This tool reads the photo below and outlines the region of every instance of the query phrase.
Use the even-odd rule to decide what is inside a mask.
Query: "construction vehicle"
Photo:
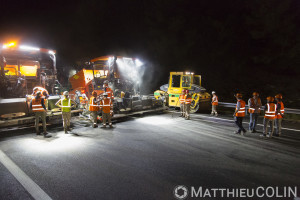
[[[26,117],[32,114],[29,107],[32,91],[34,87],[39,86],[47,89],[51,95],[57,93],[60,85],[57,80],[55,51],[48,49],[32,47],[23,45],[19,45],[15,42],[10,42],[0,46],[0,121],[0,127],[4,124],[9,124],[7,120],[20,117]],[[60,97],[58,96],[50,96],[48,99],[48,111],[57,110],[55,103]],[[20,124],[20,123],[17,119],[13,122]]]
[[[191,111],[192,113],[201,111],[202,110],[206,110],[210,107],[211,95],[205,91],[207,90],[201,86],[201,75],[195,75],[191,72],[170,72],[169,83],[164,85],[159,88],[161,89],[154,92],[154,96],[156,99],[160,99],[164,102],[165,106],[177,108],[181,107],[180,106],[179,97],[183,90],[187,89],[192,96]]]
[[[109,87],[113,90],[115,98],[114,99],[114,113],[128,113],[134,111],[138,111],[163,107],[162,101],[153,97],[153,95],[140,95],[139,86],[142,80],[141,71],[142,71],[143,63],[137,59],[119,56],[103,56],[92,59],[89,63],[87,67],[78,72],[69,79],[72,87],[70,93],[74,94],[79,91],[84,92],[89,99],[92,95],[92,91],[96,91],[100,98],[102,93],[104,93],[103,83],[108,80],[109,84]]]

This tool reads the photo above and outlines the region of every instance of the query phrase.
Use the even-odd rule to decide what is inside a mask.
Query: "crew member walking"
[[[268,137],[272,137],[274,132],[274,125],[275,117],[277,113],[277,106],[274,102],[274,98],[270,96],[268,97],[267,98],[267,104],[265,106],[265,110],[264,108],[265,114],[263,124],[263,135],[261,136]],[[269,135],[268,133],[268,124],[270,124],[270,128],[271,130]]]
[[[39,118],[41,118],[43,126],[43,134],[45,138],[51,137],[51,135],[47,133],[46,128],[46,108],[44,102],[44,98],[41,97],[41,93],[42,92],[38,91],[36,92],[36,96],[32,98],[30,105],[31,110],[35,113],[35,124],[36,134],[39,135],[40,135],[39,126]]]
[[[189,90],[186,90],[185,101],[185,108],[184,106],[185,114],[185,119],[188,120],[190,119],[190,108],[192,100],[192,97],[190,93],[189,94]]]
[[[282,96],[281,94],[277,94],[275,97],[277,104],[277,114],[275,118],[276,134],[277,136],[281,136],[282,121],[284,114],[284,105],[282,101]]]
[[[238,130],[238,131],[233,132],[237,134],[242,134],[242,135],[246,133],[246,131],[243,127],[242,123],[245,116],[246,107],[244,106],[246,105],[245,101],[242,100],[242,94],[238,93],[235,96],[237,100],[236,110],[235,111],[233,115],[235,119],[234,118],[236,126],[237,124]]]
[[[250,113],[250,117],[249,130],[251,133],[255,133],[256,131],[255,127],[256,127],[258,117],[260,113],[260,109],[262,105],[261,100],[259,97],[259,94],[257,92],[253,92],[253,97],[251,98],[249,98],[248,103],[249,110],[247,111]]]
[[[72,100],[69,97],[69,93],[70,92],[67,91],[63,92],[64,98],[58,101],[57,102],[55,105],[61,108],[62,112],[63,125],[65,133],[66,134],[68,134],[68,131],[72,131],[70,129],[71,111],[71,107],[72,108],[76,106],[76,103]]]
[[[185,90],[183,89],[181,94],[179,98],[180,106],[180,117],[185,117],[185,109],[184,111],[185,103]]]
[[[102,110],[103,126],[104,129],[106,126],[106,122],[108,121],[110,127],[112,128],[112,124],[111,120],[113,108],[112,100],[108,98],[108,94],[106,93],[103,94],[104,97],[105,98],[100,101],[100,107]]]
[[[93,123],[93,128],[94,128],[98,127],[97,122],[98,110],[99,112],[100,108],[98,104],[97,97],[97,92],[95,91],[93,91],[92,95],[93,95],[90,99],[89,109],[90,113],[90,116]]]
[[[211,105],[212,103],[212,108],[211,115],[219,116],[218,115],[217,111],[218,101],[218,96],[217,96],[215,91],[212,91],[212,96],[213,94]]]

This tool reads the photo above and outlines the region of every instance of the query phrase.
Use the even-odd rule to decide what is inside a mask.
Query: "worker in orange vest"
[[[43,134],[45,138],[51,137],[51,135],[47,133],[46,128],[46,108],[44,102],[44,98],[41,97],[41,93],[42,92],[38,91],[36,92],[36,96],[32,98],[30,105],[31,110],[35,113],[35,124],[36,134],[39,135],[40,135],[39,126],[39,118],[41,118],[43,126]]]
[[[192,97],[190,93],[189,94],[189,90],[184,91],[186,92],[185,99],[185,108],[184,106],[185,114],[185,119],[188,120],[190,119],[190,108],[192,100]]]
[[[267,104],[265,106],[265,110],[264,108],[265,114],[263,124],[263,135],[260,136],[268,137],[272,137],[274,132],[274,124],[275,118],[277,114],[277,106],[274,102],[274,98],[270,96],[268,97],[267,98]],[[269,135],[268,133],[268,124],[270,124],[270,128],[271,130]]]
[[[104,90],[105,91],[103,92],[108,94],[108,97],[106,98],[110,99],[114,99],[114,94],[112,89],[108,87],[108,82],[109,84],[108,80],[105,80],[103,86]]]
[[[212,96],[213,94],[211,105],[212,103],[212,108],[211,115],[219,116],[218,115],[217,111],[218,101],[218,96],[217,96],[215,91],[212,91]]]
[[[248,107],[249,107],[248,111],[250,115],[249,131],[252,133],[255,133],[256,131],[255,127],[256,127],[258,117],[260,113],[260,109],[262,105],[261,100],[259,97],[259,93],[255,92],[253,92],[253,97],[248,99]]]
[[[277,136],[281,136],[282,121],[284,114],[284,105],[282,101],[282,96],[281,94],[277,94],[275,97],[277,104],[277,114],[275,118],[276,134]]]
[[[233,115],[235,120],[235,123],[239,129],[233,133],[244,135],[243,134],[247,133],[246,132],[246,131],[243,127],[242,123],[245,116],[246,109],[246,105],[245,101],[242,100],[242,95],[241,93],[237,93],[235,96],[237,100],[237,103],[235,111]]]
[[[185,91],[183,88],[181,95],[179,96],[180,108],[180,117],[184,117],[185,115],[184,104],[185,106]]]
[[[90,116],[92,120],[93,124],[93,128],[94,128],[98,127],[97,122],[98,111],[100,111],[100,108],[98,104],[97,97],[97,92],[95,91],[93,91],[92,95],[93,95],[90,99],[89,109],[90,113]]]
[[[110,99],[108,98],[108,94],[106,93],[103,94],[104,98],[100,101],[100,107],[102,111],[103,124],[103,128],[106,128],[106,121],[108,121],[110,128],[112,128],[112,124],[111,120],[113,109],[112,99]]]

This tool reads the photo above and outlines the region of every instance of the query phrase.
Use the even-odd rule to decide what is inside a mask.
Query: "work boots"
[[[44,133],[44,138],[48,138],[52,137],[49,133],[45,132]]]

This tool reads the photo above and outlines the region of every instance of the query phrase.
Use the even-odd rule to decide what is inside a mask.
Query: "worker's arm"
[[[281,104],[279,103],[277,104],[276,115],[279,113],[281,115],[282,115],[280,111],[281,109]]]
[[[43,97],[41,100],[41,104],[42,106],[45,110],[46,111],[47,110],[45,106],[44,99]]]
[[[30,102],[30,108],[32,111],[32,99]]]
[[[55,105],[61,108],[61,100],[58,100]]]
[[[236,113],[240,110],[241,104],[240,102],[237,102],[237,106],[235,111],[233,115],[234,116],[236,116]]]

